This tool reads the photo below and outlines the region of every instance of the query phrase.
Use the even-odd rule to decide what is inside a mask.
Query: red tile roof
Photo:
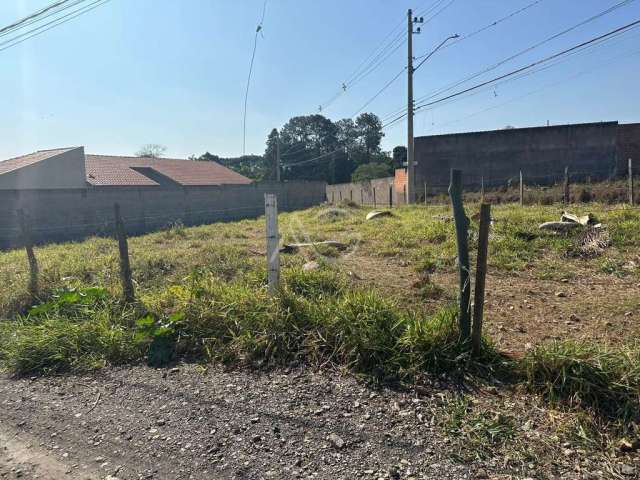
[[[137,171],[132,168],[150,168],[161,175],[181,185],[190,186],[202,186],[228,184],[250,184],[251,180],[215,162],[173,159],[95,155],[86,155],[86,166],[87,182],[92,185],[101,186],[139,186],[158,185],[157,182]]]
[[[34,153],[5,160],[0,162],[0,174],[4,174],[28,166],[74,149],[75,147],[67,148],[38,151]]]

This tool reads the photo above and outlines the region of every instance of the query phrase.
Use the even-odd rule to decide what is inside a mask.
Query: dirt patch
[[[573,267],[570,279],[540,279],[536,274],[528,272],[507,273],[493,270],[488,273],[485,309],[485,328],[488,335],[504,352],[521,353],[531,347],[548,341],[574,339],[596,341],[612,345],[619,344],[640,335],[640,286],[634,279],[594,273],[593,269],[586,267]],[[436,272],[428,275],[430,283],[442,289],[444,293],[434,298],[426,297],[422,289],[421,276],[412,269],[409,262],[398,257],[371,257],[364,255],[355,255],[337,262],[342,270],[357,274],[360,283],[377,289],[408,307],[433,312],[445,301],[455,301],[458,281],[456,272]]]

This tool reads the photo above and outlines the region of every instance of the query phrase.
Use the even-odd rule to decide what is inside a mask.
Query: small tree
[[[168,147],[158,144],[147,144],[142,147],[135,155],[139,157],[154,158],[158,158],[162,157],[165,153]]]
[[[361,182],[366,181],[377,178],[381,178],[386,177],[390,175],[390,170],[388,165],[384,163],[379,163],[375,162],[375,163],[364,164],[359,166],[352,174],[352,182]]]

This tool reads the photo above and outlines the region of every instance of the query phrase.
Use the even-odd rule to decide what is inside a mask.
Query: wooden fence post
[[[482,203],[480,210],[480,217],[476,273],[474,295],[474,305],[472,332],[472,349],[475,354],[480,353],[482,341],[482,331],[483,313],[485,293],[485,284],[487,269],[488,239],[491,220],[490,208],[490,204]]]
[[[350,189],[350,201],[353,201],[353,189]]]
[[[114,203],[115,225],[116,234],[119,248],[120,274],[123,293],[123,300],[128,303],[133,302],[135,298],[128,251],[128,245],[125,226],[121,216],[119,203]]]
[[[484,176],[481,176],[481,189],[480,193],[481,203],[485,202],[484,201]]]
[[[630,157],[628,160],[628,179],[629,199],[629,203],[632,207],[634,204],[634,199],[635,201],[634,192],[634,186],[633,171],[632,160]]]
[[[339,190],[339,199],[341,203],[342,201],[342,190]]]
[[[27,221],[23,210],[19,208],[18,213],[19,224],[22,240],[27,256],[29,267],[29,277],[28,292],[32,299],[36,298],[38,294],[38,283],[39,269],[33,246],[33,239],[31,233],[31,225]]]
[[[359,204],[364,205],[364,201],[363,190],[361,187],[360,192],[360,197],[361,203]]]
[[[271,295],[275,295],[279,289],[280,273],[279,243],[277,201],[277,196],[274,194],[265,194],[265,206],[266,228],[268,276],[268,290]]]
[[[459,327],[462,341],[468,341],[471,334],[470,309],[470,274],[468,244],[468,219],[464,211],[462,181],[462,171],[457,169],[452,169],[449,190],[452,206],[456,232],[459,274]]]
[[[427,184],[428,183],[424,182],[424,201],[425,207],[427,204]]]
[[[406,183],[403,187],[403,197],[404,203],[406,206],[407,202],[407,188]]]
[[[376,199],[376,190],[374,186],[373,189],[373,204],[374,210],[377,206]]]
[[[569,181],[569,171],[568,166],[566,166],[564,172],[564,178],[563,199],[563,203],[567,205],[570,203]]]
[[[520,171],[519,174],[519,198],[520,206],[524,206],[524,195],[523,176],[522,171]]]
[[[389,208],[392,208],[393,206],[393,186],[391,185],[389,185]]]
[[[332,197],[330,198],[332,198],[331,203],[334,204],[335,204],[335,191],[332,191],[331,193]]]

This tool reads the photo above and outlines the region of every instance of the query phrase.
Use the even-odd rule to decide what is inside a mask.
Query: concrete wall
[[[85,161],[84,147],[79,147],[51,157],[0,176],[0,190],[25,189],[40,189],[44,188],[51,189],[85,188],[86,184]]]
[[[0,249],[19,245],[19,232],[16,213],[19,208],[24,210],[32,226],[34,240],[39,243],[77,239],[92,235],[111,234],[113,230],[114,203],[119,203],[128,234],[137,234],[158,229],[179,221],[186,225],[193,225],[221,221],[257,217],[264,214],[264,193],[277,193],[279,211],[288,211],[305,208],[321,203],[325,200],[325,182],[289,182],[285,183],[258,183],[247,185],[229,185],[210,187],[165,188],[155,187],[132,188],[128,187],[93,187],[80,189],[20,190],[10,190],[0,191]]]
[[[619,125],[617,138],[618,148],[618,172],[625,172],[628,167],[628,159],[631,158],[634,162],[634,171],[640,171],[640,123],[636,123],[632,124]]]
[[[503,185],[511,179],[516,182],[521,170],[527,182],[552,183],[562,178],[565,166],[569,167],[570,172],[575,180],[589,176],[594,179],[607,177],[618,172],[617,159],[617,144],[618,126],[617,122],[599,123],[514,129],[419,137],[415,138],[416,172],[416,192],[422,192],[425,181],[431,191],[443,190],[449,184],[450,168],[462,169],[464,185],[479,186],[482,176],[486,186]]]
[[[350,200],[359,204],[383,207],[389,207],[391,196],[392,205],[397,205],[404,202],[402,191],[398,193],[394,185],[395,177],[386,177],[364,182],[326,185],[326,198],[329,203],[336,204],[343,200]]]

